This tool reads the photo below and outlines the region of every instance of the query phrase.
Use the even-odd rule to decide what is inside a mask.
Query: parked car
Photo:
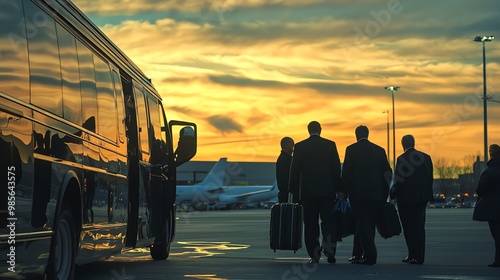
[[[451,198],[445,205],[444,207],[447,208],[460,208],[462,207],[462,203],[460,199],[456,198]]]
[[[466,203],[465,201],[462,207],[465,208],[474,208],[476,203],[475,201],[467,201]]]
[[[445,199],[445,197],[441,196],[435,196],[434,199],[434,201],[429,203],[428,206],[430,208],[445,208],[445,207],[447,203]]]

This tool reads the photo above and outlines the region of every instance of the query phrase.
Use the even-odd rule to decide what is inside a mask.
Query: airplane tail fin
[[[277,179],[270,190],[271,192],[276,194],[277,196],[279,191],[278,189],[277,182],[277,181]]]
[[[227,162],[227,158],[221,158],[213,167],[202,182],[195,184],[198,185],[203,185],[205,188],[205,190],[217,189],[222,187],[224,183],[225,179]]]

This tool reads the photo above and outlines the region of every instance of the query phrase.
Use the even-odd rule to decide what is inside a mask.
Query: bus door
[[[161,101],[148,94],[147,98],[149,109],[152,135],[150,164],[151,162],[151,195],[152,211],[150,217],[151,230],[152,234],[155,238],[153,243],[150,248],[150,253],[153,259],[158,260],[162,260],[168,258],[171,244],[175,233],[175,224],[176,208],[175,204],[176,194],[176,167],[192,158],[196,152],[196,124],[177,121],[171,121],[168,126]],[[172,130],[175,130],[174,135],[179,137],[179,141],[174,153],[172,137]]]
[[[130,247],[135,247],[138,235],[139,191],[139,173],[138,175],[139,167],[138,162],[139,158],[138,143],[138,130],[136,109],[134,91],[131,78],[123,72],[120,72],[120,79],[122,87],[124,101],[125,117],[124,116],[126,152],[127,157],[125,174],[127,175],[128,181],[128,216],[127,231],[125,241],[125,246]]]
[[[138,203],[137,207],[138,212],[137,223],[137,240],[136,247],[142,247],[152,243],[151,227],[150,220],[152,207],[151,200],[151,165],[149,161],[151,156],[150,147],[151,130],[146,98],[145,91],[140,85],[133,83],[133,96],[135,100],[135,110],[137,121],[137,128],[136,132],[137,136],[138,167],[137,172],[138,178],[137,183],[139,184],[131,187],[136,188],[133,191],[138,194]],[[137,171],[131,170],[129,172],[135,172]]]

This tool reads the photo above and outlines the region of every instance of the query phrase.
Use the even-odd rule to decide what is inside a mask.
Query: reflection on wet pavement
[[[182,246],[182,248],[189,249],[179,253],[171,253],[171,255],[181,256],[180,255],[186,256],[186,255],[192,258],[210,257],[215,255],[226,254],[222,251],[235,250],[247,249],[251,245],[237,244],[232,244],[229,242],[217,242],[195,241],[189,241],[185,242],[183,241],[181,242],[176,242]]]
[[[105,261],[109,261],[114,262],[112,261],[121,262],[133,262],[146,261],[150,261],[152,260],[150,254],[149,248],[136,248],[131,250],[130,250],[118,255],[105,260]]]
[[[227,278],[218,278],[216,274],[186,274],[188,275],[184,275],[184,277],[189,278],[197,279],[210,280],[227,280]]]
[[[449,280],[482,280],[490,278],[488,277],[480,277],[470,276],[452,275],[423,275],[418,278],[428,279],[432,279]]]
[[[176,248],[170,251],[170,258],[178,256],[184,256],[190,258],[197,258],[210,257],[217,255],[225,254],[225,251],[246,249],[250,247],[250,245],[240,244],[233,244],[229,242],[218,242],[196,241],[180,241],[176,243],[183,248]],[[133,262],[144,261],[150,261],[151,259],[149,248],[137,248],[108,259],[107,261]],[[220,278],[198,278],[201,279],[210,279],[214,280]]]

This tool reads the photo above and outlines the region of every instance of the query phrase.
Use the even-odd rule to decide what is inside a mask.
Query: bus
[[[75,266],[105,258],[135,248],[149,248],[152,259],[163,260],[168,258],[175,227],[176,168],[196,155],[197,126],[192,122],[167,121],[161,97],[145,74],[95,25],[70,0],[0,0],[0,261],[0,278],[22,279],[24,275],[44,275],[48,279],[73,279]]]

